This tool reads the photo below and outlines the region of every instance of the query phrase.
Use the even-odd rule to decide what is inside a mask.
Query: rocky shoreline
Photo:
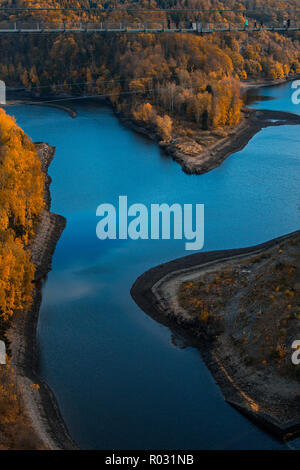
[[[131,290],[131,295],[139,307],[152,318],[168,327],[171,331],[184,337],[188,344],[198,348],[215,381],[221,389],[225,400],[259,426],[268,431],[281,440],[288,440],[300,436],[300,420],[299,383],[265,374],[251,366],[241,366],[241,360],[230,343],[221,342],[212,329],[202,326],[178,307],[177,296],[177,288],[183,281],[201,273],[213,266],[217,272],[220,267],[234,261],[246,259],[275,250],[283,244],[299,237],[300,231],[293,233],[250,248],[198,253],[174,260],[151,269],[140,276],[135,282]]]
[[[113,109],[115,114],[122,123],[127,127],[138,133],[143,135],[157,142],[165,153],[180,165],[183,171],[188,174],[204,174],[220,166],[229,156],[242,150],[248,143],[261,129],[272,126],[291,125],[295,125],[300,124],[300,119],[299,115],[287,112],[267,110],[254,110],[245,106],[242,111],[242,117],[240,122],[235,128],[230,129],[226,137],[218,138],[213,144],[208,146],[199,152],[191,151],[191,145],[181,143],[179,139],[175,137],[169,142],[163,142],[157,133],[154,128],[145,126],[122,113],[117,111],[115,106],[110,103],[108,103]],[[56,103],[52,95],[46,96],[42,99],[29,92],[10,92],[11,101],[6,105],[24,104],[53,107],[65,111],[74,119],[77,115],[76,111],[69,106]],[[298,79],[300,75],[295,75],[276,79],[246,80],[241,82],[241,89],[244,93],[247,89],[282,85],[290,81]],[[87,99],[100,102],[102,104],[107,100],[96,97]],[[68,99],[68,97],[62,96],[62,99]],[[213,137],[213,130],[211,134]]]
[[[39,142],[37,148],[46,177],[45,199],[48,208],[43,212],[38,232],[31,247],[32,259],[36,267],[36,290],[32,309],[25,318],[17,317],[13,327],[9,332],[13,357],[13,364],[17,371],[20,383],[23,387],[26,408],[39,435],[49,449],[78,449],[77,445],[70,437],[60,413],[55,397],[47,385],[38,375],[38,359],[36,339],[36,330],[42,295],[42,286],[47,274],[51,269],[51,262],[56,244],[65,226],[65,218],[49,212],[51,203],[49,187],[51,181],[47,171],[54,154],[55,148]],[[221,388],[226,400],[257,423],[270,430],[281,439],[299,432],[299,422],[281,425],[273,421],[262,413],[253,412],[241,399],[240,394],[234,387],[222,369],[209,349],[214,345],[213,336],[201,335],[201,345],[199,341],[199,335],[195,335],[190,324],[178,318],[174,318],[170,312],[167,316],[161,302],[153,293],[152,287],[167,274],[221,260],[255,253],[273,246],[285,237],[252,248],[246,249],[194,254],[159,266],[148,271],[137,280],[132,288],[131,293],[138,306],[155,319],[187,337],[192,344],[198,347],[215,379]],[[177,150],[175,141],[161,146],[173,159],[179,163],[185,172],[201,174],[210,171],[223,163],[226,158],[245,147],[251,138],[263,128],[271,126],[300,124],[300,116],[290,113],[275,111],[245,109],[242,121],[230,134],[197,156],[189,156]],[[153,130],[145,128],[118,114],[121,121],[128,127],[157,141],[158,137]],[[74,111],[59,105],[53,105],[68,112],[71,116]],[[50,102],[43,104],[36,101],[25,104],[31,104],[51,106]],[[31,387],[34,383],[40,385],[38,390]],[[269,86],[278,83],[268,83]]]
[[[25,315],[16,315],[14,322],[8,333],[12,355],[11,363],[17,372],[17,380],[23,396],[26,411],[31,419],[33,427],[47,448],[52,450],[67,449],[77,449],[77,446],[70,436],[61,415],[55,397],[47,384],[39,377],[39,362],[36,333],[40,306],[42,299],[42,287],[48,273],[51,269],[52,257],[57,243],[65,227],[66,221],[64,217],[50,212],[51,200],[49,187],[51,180],[47,172],[55,152],[55,148],[43,143],[36,143],[37,152],[42,164],[42,169],[46,176],[45,181],[45,199],[46,207],[43,211],[36,235],[30,248],[32,255],[32,260],[36,267],[34,300],[30,311]]]
[[[178,148],[178,139],[174,138],[171,142],[162,142],[159,136],[154,130],[136,123],[133,119],[127,117],[119,112],[113,107],[114,112],[120,121],[127,127],[138,133],[143,135],[157,142],[165,153],[180,165],[183,171],[188,174],[204,174],[220,166],[229,156],[242,150],[254,136],[263,128],[286,125],[300,125],[300,116],[289,112],[266,110],[254,110],[247,108],[243,108],[243,116],[240,122],[235,128],[230,131],[226,137],[218,139],[214,144],[205,149],[197,155],[191,155],[187,148],[187,153]],[[65,111],[74,119],[78,114],[70,107],[49,102],[29,101],[25,100],[18,101],[10,101],[8,105],[22,104],[53,107]],[[278,85],[277,81],[276,83],[266,84],[264,86]],[[103,100],[94,99],[103,105]],[[258,85],[247,85],[250,87],[258,87]]]
[[[180,165],[183,171],[188,174],[204,174],[218,167],[231,155],[242,150],[257,133],[264,128],[272,126],[289,125],[295,125],[300,124],[300,120],[299,115],[287,112],[267,110],[254,110],[245,106],[242,111],[242,117],[240,123],[228,133],[226,137],[218,139],[213,145],[209,146],[198,154],[191,155],[188,148],[185,153],[178,145],[178,139],[174,138],[171,142],[162,142],[160,136],[156,133],[154,129],[144,126],[114,109],[115,113],[122,123],[136,132],[146,136],[160,145],[164,152]],[[244,92],[252,88],[257,88],[282,85],[294,80],[299,79],[300,75],[296,75],[277,79],[247,80],[241,82],[241,90]]]
[[[259,110],[252,110],[248,109],[244,111],[244,117],[236,128],[224,138],[220,139],[217,143],[205,150],[196,157],[187,155],[177,150],[176,145],[172,144],[166,146],[166,150],[172,157],[176,161],[180,164],[184,172],[191,174],[204,174],[218,167],[230,156],[242,150],[248,143],[261,129],[272,126],[291,125],[300,125],[300,116],[295,114],[281,111]]]
[[[254,80],[250,78],[250,79],[241,80],[241,86],[243,90],[245,90],[253,88],[258,88],[283,85],[291,81],[296,80],[300,78],[300,74],[295,74],[291,76],[286,76],[281,78],[275,79],[266,78],[264,79],[260,79]]]
[[[243,112],[243,117],[238,125],[225,137],[220,139],[214,144],[197,155],[191,155],[180,150],[177,145],[177,140],[173,139],[170,143],[159,142],[160,138],[154,131],[138,124],[118,113],[118,117],[125,126],[158,142],[164,152],[180,165],[183,171],[188,174],[204,174],[220,166],[229,156],[242,150],[254,136],[263,128],[286,125],[300,125],[300,116],[289,112],[266,110],[253,110],[246,107]]]

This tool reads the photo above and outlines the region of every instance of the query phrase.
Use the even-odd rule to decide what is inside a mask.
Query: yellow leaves
[[[141,121],[142,122],[147,123],[151,122],[155,115],[155,112],[151,104],[147,102],[139,106],[136,111],[133,112],[134,117],[137,121]]]
[[[268,77],[274,79],[279,78],[283,78],[285,75],[285,70],[286,70],[282,64],[276,61],[270,60],[269,60],[268,64],[268,68],[267,73]]]
[[[193,282],[188,282],[188,283],[184,285],[184,289],[189,289],[193,287]]]
[[[40,388],[39,384],[31,384],[30,387],[30,389],[36,391],[40,389]]]
[[[40,213],[44,205],[43,198],[44,181],[39,160],[37,157],[36,151],[32,143],[19,127],[16,125],[14,120],[8,116],[2,111],[0,114],[0,135],[1,157],[0,178],[0,200],[1,204],[0,219],[0,229],[5,230],[10,227],[14,228],[18,227],[18,233],[25,237],[25,241],[32,233],[34,221]]]
[[[233,279],[231,278],[226,278],[223,280],[222,281],[223,286],[224,284],[228,284],[229,282],[229,284],[233,282]]]
[[[205,310],[200,314],[199,319],[201,322],[207,323],[210,317],[210,315],[208,311]]]
[[[143,123],[147,125],[156,125],[157,131],[163,140],[166,141],[171,138],[172,124],[172,120],[166,113],[163,117],[156,114],[156,112],[152,105],[148,101],[147,103],[141,104],[133,113],[134,118],[139,122]]]
[[[281,360],[285,358],[288,352],[287,348],[284,346],[280,344],[279,343],[276,347],[276,351],[279,358]]]
[[[295,295],[295,294],[292,290],[288,289],[285,289],[284,293],[285,291],[285,295],[286,293],[289,297],[293,298]]]
[[[296,268],[294,265],[290,264],[288,273],[291,274],[293,274],[295,272]]]
[[[243,104],[240,98],[240,85],[235,79],[226,79],[216,82],[213,88],[212,123],[214,128],[228,126],[230,127],[235,125],[239,122],[242,104]]]
[[[1,368],[0,385],[0,425],[14,424],[20,412],[20,402],[18,396],[18,392],[16,384],[16,379],[14,370],[8,365],[8,366]]]
[[[194,307],[203,307],[203,301],[201,300],[196,299],[198,298],[192,298],[190,301],[190,303],[194,305]]]
[[[283,290],[283,289],[281,290],[281,286],[279,285],[277,286],[276,286],[275,290],[277,293],[281,291],[283,292],[287,295],[292,298],[295,296],[295,292],[292,290],[287,288]]]
[[[172,124],[172,119],[167,115],[162,116],[164,117],[158,116],[156,118],[156,123],[158,131],[160,135],[163,139],[165,141],[167,141],[171,139]]]
[[[7,319],[17,310],[26,310],[29,306],[31,302],[31,294],[33,286],[32,281],[34,274],[34,267],[30,260],[30,253],[24,249],[21,239],[15,238],[11,229],[6,235],[0,245],[0,310],[4,318]]]
[[[34,226],[44,205],[43,197],[44,193],[44,179],[34,145],[16,124],[13,118],[7,116],[4,111],[0,109],[0,238],[0,315],[7,321],[16,310],[26,311],[30,305],[33,286],[32,282],[35,269],[30,260],[30,252],[25,248],[34,232]]]

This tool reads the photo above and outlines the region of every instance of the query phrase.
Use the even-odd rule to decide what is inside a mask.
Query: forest
[[[8,347],[7,330],[15,315],[25,315],[31,305],[33,297],[35,267],[31,261],[30,244],[37,229],[40,214],[44,206],[44,177],[34,144],[15,123],[14,119],[9,116],[0,107],[0,339],[5,341]],[[30,420],[24,410],[24,404],[16,378],[16,373],[9,363],[5,367],[1,366],[0,383],[0,449],[43,448],[43,445],[32,429],[28,432],[31,425]]]
[[[192,34],[125,34],[103,35],[95,33],[85,34],[74,34],[1,36],[1,49],[0,79],[5,80],[8,87],[26,90],[39,97],[79,95],[106,97],[118,112],[142,124],[155,129],[162,140],[167,141],[178,132],[178,128],[221,129],[234,127],[240,120],[242,104],[240,97],[240,84],[242,80],[262,78],[275,79],[300,73],[300,63],[299,32],[286,32],[282,34],[264,31],[202,35]],[[238,2],[230,0],[215,1],[211,0],[159,1],[154,0],[137,2],[118,1],[114,2],[100,2],[58,0],[50,3],[52,7],[69,8],[98,8],[90,11],[65,10],[51,11],[44,10],[22,12],[11,10],[1,13],[3,21],[17,21],[21,18],[28,23],[35,21],[61,23],[65,21],[78,22],[161,22],[180,25],[187,21],[198,21],[214,23],[232,23],[243,24],[245,17],[242,10],[253,9],[248,13],[249,21],[262,21],[266,24],[281,24],[287,18],[293,22],[298,20],[297,13],[291,14],[281,10],[285,8],[295,8],[297,1],[252,0]],[[24,0],[0,0],[1,8],[12,6],[38,8],[48,6],[46,1]],[[191,11],[187,13],[177,12],[178,8],[201,9],[235,9],[224,13],[216,11],[209,13]],[[135,12],[124,9],[136,7],[152,10],[145,12]],[[157,8],[167,8],[171,11],[156,13]],[[114,11],[107,11],[107,8],[118,8]],[[257,12],[260,7],[265,10]]]
[[[32,296],[34,273],[34,267],[30,260],[31,256],[28,248],[36,230],[39,216],[44,206],[44,179],[39,160],[34,145],[10,116],[0,109],[0,314],[1,326],[0,331],[2,336],[5,330],[4,326],[8,323],[13,314],[19,312],[26,312],[32,301]]]

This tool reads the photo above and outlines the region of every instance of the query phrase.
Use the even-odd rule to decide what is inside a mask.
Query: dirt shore
[[[243,249],[227,250],[193,254],[161,265],[151,269],[139,277],[135,282],[131,290],[131,295],[140,308],[157,321],[169,327],[172,332],[185,338],[188,344],[198,348],[206,364],[223,393],[225,400],[264,429],[269,431],[278,438],[288,440],[300,435],[300,415],[299,382],[289,378],[280,376],[273,370],[263,370],[252,365],[245,365],[227,333],[216,335],[214,329],[202,325],[179,305],[177,295],[179,287],[183,282],[192,280],[212,269],[217,272],[235,263],[242,264],[246,261],[261,254],[271,256],[279,250],[284,245],[299,239],[300,231],[293,233],[253,247]]]
[[[171,155],[174,160],[178,162],[186,173],[193,174],[201,174],[209,172],[222,164],[228,157],[244,148],[252,138],[256,134],[263,128],[274,126],[289,125],[300,125],[300,116],[290,113],[277,111],[261,110],[249,110],[244,112],[244,117],[236,128],[226,137],[220,140],[215,144],[197,156],[190,156],[178,151],[176,147],[172,144],[166,146],[166,151]]]
[[[31,310],[25,315],[16,316],[12,326],[8,332],[12,357],[11,363],[17,372],[17,380],[23,395],[26,411],[31,419],[33,428],[44,443],[46,448],[53,450],[66,449],[77,449],[77,445],[72,440],[62,418],[55,398],[49,387],[39,376],[39,363],[36,333],[38,318],[42,297],[42,286],[47,274],[51,269],[52,257],[57,243],[65,227],[66,221],[64,217],[50,212],[51,200],[49,187],[52,179],[46,174],[55,152],[55,148],[43,143],[36,143],[37,151],[42,164],[42,169],[46,175],[45,196],[46,207],[42,214],[37,233],[31,246],[32,260],[36,267],[34,300]],[[38,384],[39,388],[34,385]]]
[[[180,149],[177,144],[177,140],[173,139],[170,143],[159,143],[166,154],[170,155],[175,161],[181,165],[183,171],[188,174],[204,174],[218,167],[231,155],[242,150],[252,138],[256,134],[263,128],[274,126],[291,125],[300,125],[300,116],[289,112],[266,110],[254,110],[246,108],[243,113],[243,117],[237,127],[233,129],[226,137],[218,139],[215,144],[208,147],[197,155],[191,155],[187,146],[186,153]],[[118,115],[119,119],[128,127],[139,133],[147,136],[153,140],[159,141],[159,138],[154,131],[139,125],[121,115]]]
[[[162,142],[160,137],[155,131],[155,129],[144,126],[121,113],[114,112],[124,125],[130,128],[136,132],[144,135],[153,140],[157,141],[165,153],[169,155],[174,160],[181,165],[183,171],[189,174],[204,174],[218,167],[231,155],[242,150],[248,143],[261,129],[272,126],[287,125],[295,125],[300,124],[299,115],[290,113],[268,110],[253,110],[244,106],[242,113],[242,117],[240,123],[234,128],[230,130],[226,137],[217,139],[215,143],[198,152],[194,150],[192,142],[179,145],[180,140],[175,137],[169,142]],[[296,75],[277,79],[246,80],[241,82],[241,90],[244,94],[248,89],[282,85],[293,80],[299,79],[300,75]],[[214,132],[210,131],[213,137]]]
[[[135,122],[132,118],[117,112],[113,105],[113,110],[122,123],[136,132],[144,135],[152,140],[157,141],[163,151],[179,164],[184,172],[188,174],[204,174],[220,166],[229,156],[242,150],[248,143],[261,129],[272,126],[287,125],[295,125],[300,124],[300,117],[296,114],[285,112],[266,110],[254,110],[244,107],[242,113],[242,117],[239,124],[235,128],[230,129],[226,137],[216,137],[214,131],[208,132],[214,142],[198,151],[199,145],[195,142],[188,140],[186,142],[179,138],[174,137],[170,142],[163,142],[157,133],[154,128],[147,127]],[[59,103],[51,102],[51,95],[41,98],[36,97],[28,92],[10,93],[10,100],[7,105],[23,104],[54,107],[62,110],[66,112],[74,119],[77,115],[76,111],[68,105],[63,105]],[[241,89],[243,93],[248,89],[269,86],[277,86],[299,78],[300,74],[276,79],[246,80],[241,82]],[[93,101],[100,101],[102,105],[106,100],[95,97]]]
[[[243,80],[241,81],[241,85],[242,91],[246,91],[248,89],[265,87],[282,85],[294,80],[296,80],[300,78],[300,74],[294,74],[296,75],[274,79],[260,79],[256,80],[250,79]]]

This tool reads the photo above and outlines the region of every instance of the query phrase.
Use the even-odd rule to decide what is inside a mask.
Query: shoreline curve
[[[79,448],[70,436],[53,392],[48,385],[39,375],[39,359],[36,333],[42,296],[42,287],[48,273],[51,269],[52,258],[58,241],[66,225],[66,218],[50,212],[51,201],[50,188],[51,179],[47,171],[55,152],[55,148],[45,143],[36,143],[37,152],[42,164],[42,170],[45,175],[45,198],[46,207],[43,211],[36,235],[30,247],[33,262],[36,268],[35,279],[35,289],[33,303],[26,315],[16,315],[14,322],[8,332],[12,355],[12,365],[16,371],[17,381],[20,387],[26,410],[32,422],[33,427],[47,448],[51,450],[74,450]]]
[[[130,291],[131,296],[140,309],[156,321],[169,328],[171,332],[181,335],[187,341],[188,345],[198,349],[208,369],[223,395],[225,401],[235,408],[262,429],[269,432],[277,438],[285,441],[293,439],[300,435],[300,418],[293,420],[289,419],[285,422],[281,422],[263,411],[252,406],[257,404],[241,389],[227,371],[230,361],[224,365],[214,350],[215,339],[213,334],[208,334],[204,331],[199,331],[193,321],[174,314],[168,298],[163,295],[163,287],[166,282],[193,271],[199,271],[207,266],[213,265],[217,267],[224,262],[238,260],[253,255],[258,255],[281,244],[300,235],[300,230],[254,246],[238,249],[219,250],[208,252],[198,252],[162,264],[150,269],[137,278]]]

